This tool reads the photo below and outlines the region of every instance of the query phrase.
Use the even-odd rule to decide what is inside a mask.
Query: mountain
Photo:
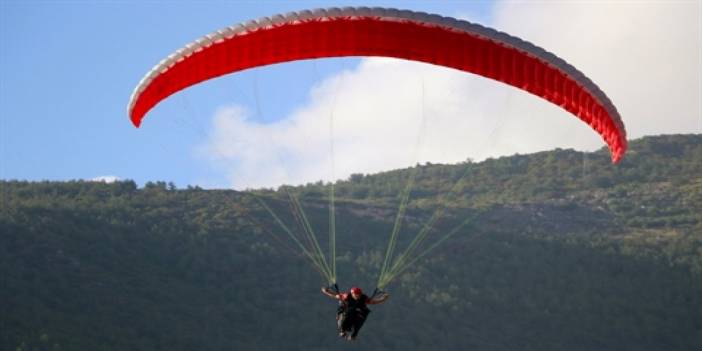
[[[330,185],[321,183],[249,191],[181,189],[165,182],[153,182],[140,189],[133,181],[106,183],[81,181],[61,182],[0,181],[0,350],[320,350],[329,348],[379,350],[468,349],[493,350],[702,350],[702,135],[668,135],[633,140],[624,161],[613,166],[605,149],[593,153],[559,150],[450,165],[428,164],[371,175],[356,174],[334,184],[334,199],[338,277],[342,289],[356,284],[373,291],[400,206],[404,209],[396,252],[400,255],[430,222],[425,239],[409,257],[412,263],[386,287],[392,298],[385,304],[374,307],[357,344],[335,340],[335,302],[318,293],[325,281],[283,228],[299,236],[307,220],[323,248],[328,247]],[[297,199],[303,211],[298,210],[290,199]]]

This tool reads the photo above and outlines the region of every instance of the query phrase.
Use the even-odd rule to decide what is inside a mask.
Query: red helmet
[[[350,290],[351,293],[356,295],[360,295],[362,294],[362,290],[360,288],[356,287],[352,287]]]

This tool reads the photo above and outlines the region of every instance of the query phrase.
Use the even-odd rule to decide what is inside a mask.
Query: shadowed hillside
[[[379,350],[471,349],[480,350],[702,350],[702,135],[673,135],[633,140],[626,158],[615,167],[604,149],[593,153],[559,150],[451,165],[429,164],[372,175],[357,174],[335,184],[338,276],[341,287],[359,284],[369,291],[373,289],[407,181],[414,178],[397,247],[405,247],[438,210],[444,213],[429,233],[424,248],[456,229],[456,233],[411,266],[387,287],[392,296],[387,304],[375,307],[356,345],[336,340],[334,320],[335,303],[318,293],[324,281],[284,234],[279,224],[255,201],[262,198],[285,224],[299,231],[287,198],[296,195],[324,248],[329,224],[328,185],[322,183],[247,192],[224,190],[180,189],[161,181],[139,188],[133,183],[0,181],[0,350],[325,350],[329,348]]]

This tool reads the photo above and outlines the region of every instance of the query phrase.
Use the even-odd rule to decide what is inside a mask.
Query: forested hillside
[[[324,350],[328,349],[403,350],[693,350],[702,349],[702,135],[673,135],[631,140],[630,150],[620,165],[612,165],[605,149],[593,153],[559,150],[451,165],[429,164],[372,175],[356,174],[334,185],[339,284],[344,288],[357,284],[372,292],[405,190],[409,196],[397,247],[403,249],[438,211],[442,214],[429,233],[417,261],[388,285],[389,302],[375,307],[356,344],[338,340],[335,330],[335,302],[318,293],[325,281],[285,233],[280,224],[260,204],[262,200],[293,231],[300,230],[288,199],[297,197],[323,248],[328,245],[330,185],[321,183],[241,192],[230,190],[179,189],[167,182],[154,182],[140,188],[132,181],[105,183],[81,181],[47,182],[0,180],[0,350]]]

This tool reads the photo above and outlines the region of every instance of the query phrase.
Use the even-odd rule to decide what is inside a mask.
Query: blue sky
[[[261,183],[253,182],[281,167],[248,162],[239,156],[222,157],[238,134],[222,134],[235,119],[231,111],[241,111],[249,127],[271,126],[267,132],[274,136],[281,124],[303,108],[314,109],[314,93],[346,73],[345,83],[361,81],[362,75],[375,67],[373,62],[356,58],[309,61],[256,69],[212,81],[175,95],[152,111],[139,130],[129,123],[125,109],[131,92],[143,75],[164,57],[189,42],[222,27],[265,16],[309,8],[339,6],[374,6],[399,7],[468,19],[506,31],[531,40],[561,55],[561,47],[567,59],[585,72],[600,74],[593,79],[612,97],[627,123],[626,112],[637,113],[636,102],[654,93],[631,89],[641,84],[630,79],[640,75],[624,62],[633,62],[627,53],[647,50],[646,44],[628,40],[608,52],[613,58],[606,65],[568,46],[569,36],[560,41],[551,29],[537,28],[550,11],[565,23],[563,12],[583,10],[558,7],[543,8],[544,2],[529,4],[464,1],[342,2],[329,1],[169,2],[125,1],[103,2],[77,1],[3,1],[0,5],[0,179],[51,180],[92,179],[103,175],[135,180],[141,184],[150,180],[174,181],[180,188],[189,184],[220,188],[274,185],[278,182],[304,182],[324,178],[328,175],[298,174],[284,166],[280,177]],[[702,39],[688,49],[693,60],[675,64],[674,72],[655,78],[686,87],[681,95],[690,97],[691,103],[663,102],[679,107],[680,120],[658,129],[657,124],[642,118],[629,129],[631,137],[670,132],[702,132],[700,93],[699,55]],[[555,139],[553,144],[526,145],[509,137],[509,130],[520,128],[513,118],[488,127],[481,133],[502,135],[503,140],[480,146],[496,152],[438,157],[441,162],[560,147],[592,149],[602,146],[599,140],[588,135],[572,146]],[[530,100],[494,84],[470,81],[481,89],[496,89],[486,100],[508,105],[497,112],[507,115],[521,111],[519,99]],[[700,39],[699,16],[684,14],[701,8],[694,0],[669,10],[676,16],[686,16],[683,26],[672,22],[673,29]],[[418,66],[408,66],[410,70],[421,71],[422,79],[442,92],[441,83],[453,79]],[[585,49],[595,50],[602,37],[587,31],[585,45]],[[251,157],[270,157],[272,151],[285,164],[293,162],[281,148]],[[565,126],[572,135],[588,134],[587,127]],[[621,37],[631,38],[620,24],[603,30],[622,31]],[[617,7],[626,16],[637,16],[635,9]],[[532,111],[559,114],[540,104]],[[350,165],[334,173],[343,178],[354,166]],[[380,170],[356,165],[360,173]],[[582,23],[596,22],[601,17],[585,17]],[[643,12],[655,17],[660,7]],[[658,34],[662,41],[671,34],[662,30]],[[613,65],[623,68],[610,75]],[[678,48],[670,43],[670,52]],[[668,60],[665,55],[654,60]],[[652,33],[641,33],[650,39]]]

